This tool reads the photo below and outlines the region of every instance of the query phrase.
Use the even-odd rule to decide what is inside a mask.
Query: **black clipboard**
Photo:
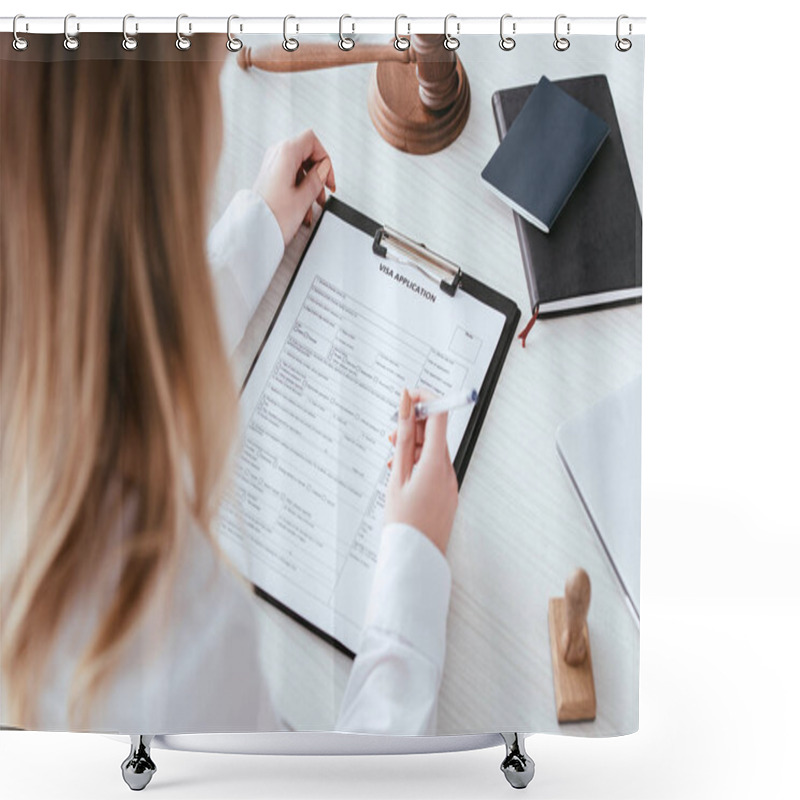
[[[453,463],[460,489],[470,459],[520,318],[521,312],[514,301],[459,269],[450,284],[451,291],[445,290],[449,295],[460,290],[466,292],[485,304],[499,311],[505,318],[504,324],[482,384],[479,390],[479,396],[464,432],[461,443]],[[329,196],[319,220],[329,212],[371,237],[377,248],[378,235],[384,230],[383,226],[335,197]],[[354,659],[356,654],[338,640],[315,625],[257,585],[252,584],[255,593],[319,636],[338,650]],[[268,329],[251,364],[242,386],[242,392],[248,381],[289,295],[319,226],[319,221],[305,247]],[[425,245],[417,245],[424,249]]]

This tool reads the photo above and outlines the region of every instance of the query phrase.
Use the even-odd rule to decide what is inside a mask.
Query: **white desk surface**
[[[524,349],[514,340],[461,488],[459,507],[447,555],[453,576],[445,670],[439,698],[438,734],[513,731],[605,735],[638,729],[639,632],[556,452],[554,433],[558,425],[641,372],[641,304],[537,322]],[[471,112],[465,129],[455,143],[438,154],[422,157],[394,151],[374,130],[365,107],[371,64],[294,74],[243,73],[231,56],[222,73],[225,139],[212,215],[215,220],[237,189],[252,185],[266,146],[313,127],[333,159],[338,197],[377,220],[392,225],[460,264],[462,268],[515,300],[526,323],[530,307],[511,211],[482,186],[479,175],[498,143],[490,99],[496,89],[536,82],[543,73],[552,79],[604,72],[608,77],[641,205],[643,38],[629,54],[615,51],[612,37],[575,37],[567,54],[555,52],[549,36],[525,37],[510,54],[499,51],[496,36],[464,36],[459,51],[471,85]],[[267,602],[262,602],[263,618],[271,645],[268,657],[273,694],[295,730],[333,729],[352,661]],[[562,595],[565,580],[576,566],[584,566],[593,581],[589,624],[597,698],[597,720],[559,727],[555,715],[547,616],[548,597]],[[308,234],[303,230],[290,247],[235,357],[240,379],[259,347]]]

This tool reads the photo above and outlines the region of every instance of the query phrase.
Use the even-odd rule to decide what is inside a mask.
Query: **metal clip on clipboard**
[[[415,242],[389,227],[384,226],[377,229],[375,234],[372,248],[374,253],[380,257],[389,259],[416,268],[431,280],[439,284],[441,290],[450,296],[454,296],[462,277],[462,270],[452,262],[428,249],[424,244]],[[449,280],[440,277],[435,271],[452,276]]]

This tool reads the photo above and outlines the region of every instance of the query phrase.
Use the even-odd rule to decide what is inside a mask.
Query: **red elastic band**
[[[526,345],[526,339],[538,317],[539,313],[539,309],[538,304],[534,310],[532,317],[523,330],[518,336],[522,341],[523,349]]]

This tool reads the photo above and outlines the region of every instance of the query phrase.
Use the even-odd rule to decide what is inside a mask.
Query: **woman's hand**
[[[325,186],[335,192],[335,179],[330,158],[312,130],[308,130],[296,138],[284,141],[268,149],[253,187],[264,199],[278,222],[286,246],[293,237],[302,222],[310,225],[313,204],[315,200],[322,206],[326,201]]]
[[[458,487],[446,440],[447,414],[438,414],[422,421],[415,421],[412,405],[421,400],[430,399],[434,396],[424,390],[410,393],[404,388],[400,401],[397,432],[391,437],[396,445],[388,487],[384,517],[384,523],[399,522],[412,525],[426,535],[445,555],[458,502]]]

